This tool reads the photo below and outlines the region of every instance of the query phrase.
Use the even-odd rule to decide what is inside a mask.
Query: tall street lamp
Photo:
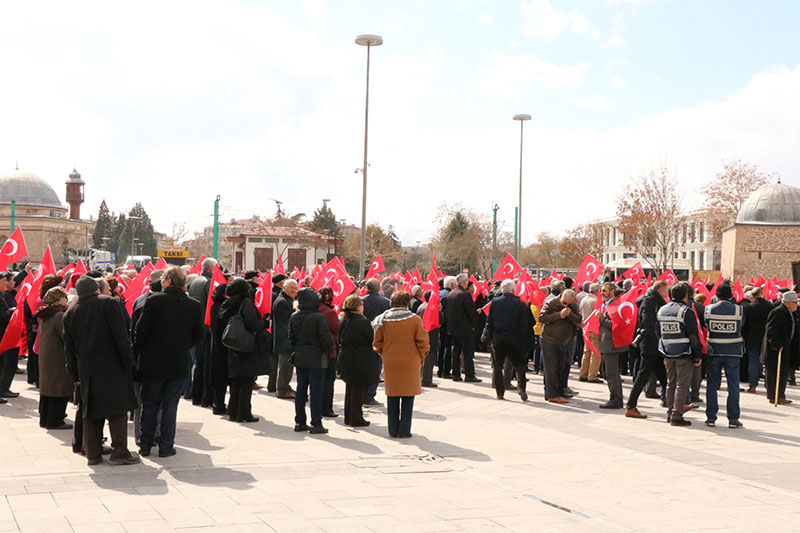
[[[522,167],[523,145],[523,125],[525,121],[531,120],[531,116],[527,114],[518,114],[513,116],[513,120],[516,120],[520,122],[520,154],[519,177],[519,194],[518,205],[517,228],[517,233],[516,256],[517,261],[521,263],[521,247],[522,237],[521,233],[522,225]]]
[[[367,191],[367,170],[368,164],[367,160],[368,146],[368,124],[369,102],[369,83],[370,51],[372,46],[379,46],[383,44],[382,36],[365,34],[357,36],[355,40],[356,44],[367,47],[366,93],[365,113],[364,144],[364,153],[363,166],[361,170],[363,179],[362,196],[362,213],[360,251],[360,258],[358,279],[361,279],[365,274],[366,232],[366,213]]]

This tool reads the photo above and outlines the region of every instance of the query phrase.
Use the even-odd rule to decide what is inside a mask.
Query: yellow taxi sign
[[[158,257],[169,258],[173,258],[177,259],[179,258],[184,259],[188,258],[189,254],[189,250],[179,249],[160,249],[156,252]]]

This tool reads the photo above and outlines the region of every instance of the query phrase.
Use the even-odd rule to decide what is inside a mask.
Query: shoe
[[[518,392],[522,401],[527,401],[528,399],[528,395],[526,391],[526,390],[518,388]]]
[[[461,376],[455,375],[452,377],[452,381],[456,382],[460,382],[464,380],[463,379]]]
[[[702,399],[698,398],[699,399],[693,399],[690,401],[694,404],[700,404],[704,403]]]
[[[19,397],[20,393],[14,392],[8,390],[1,393],[0,392],[0,397],[5,398],[15,398]]]
[[[331,411],[327,413],[323,413],[323,415],[322,416],[326,418],[335,418],[339,416],[339,414],[332,411]]]
[[[597,378],[590,380],[588,380],[588,383],[598,384],[602,384],[605,382],[601,379]]]
[[[422,383],[421,386],[427,388],[438,388],[438,384],[434,383]]]
[[[191,400],[192,398],[191,394],[189,393],[190,394],[185,394],[183,395],[183,399],[187,400]]]
[[[667,406],[666,402],[661,400],[660,405],[662,408],[666,408]]]
[[[259,383],[253,383],[252,390],[256,391],[262,389],[263,387],[264,386],[257,384]]]
[[[400,434],[396,437],[399,438],[403,439],[406,438],[411,438],[413,435],[409,433],[407,434]]]
[[[367,401],[363,403],[363,406],[368,407],[382,407],[383,403],[376,400],[370,400],[372,401]]]
[[[642,413],[636,408],[632,408],[627,408],[625,411],[625,416],[630,418],[643,419],[647,418],[647,415]]]
[[[203,403],[199,400],[192,399],[192,405],[197,406],[199,406]]]
[[[321,425],[319,425],[317,426],[312,426],[309,431],[310,434],[327,434],[329,430]]]
[[[163,449],[159,449],[158,456],[162,458],[167,457],[175,456],[177,452],[175,448],[174,447],[170,447],[170,448],[162,450]]]
[[[668,414],[666,419],[667,423],[671,423],[671,415]]]
[[[582,382],[588,382],[588,378],[584,377],[579,377],[579,381]]]
[[[353,427],[366,427],[370,425],[370,421],[363,420],[361,421],[350,425]]]
[[[734,421],[729,421],[729,423],[728,427],[731,429],[738,429],[743,427],[743,425],[740,421],[736,420]]]
[[[87,460],[87,464],[90,466],[98,465],[102,463],[103,463],[103,461],[102,457],[94,459],[89,459]]]
[[[311,429],[307,424],[303,423],[304,424],[296,424],[294,428],[295,433],[296,432],[305,432],[310,430]]]
[[[571,398],[575,396],[576,395],[572,393],[565,390],[565,391],[562,392],[562,397],[567,398]]]
[[[60,425],[46,429],[50,430],[69,430],[73,429],[73,425],[71,424],[64,423]]]
[[[710,420],[707,420],[704,422],[706,426],[711,427],[715,427],[715,422]]]
[[[151,453],[151,451],[150,449],[146,449],[140,448],[138,452],[141,457],[149,457]]]
[[[557,397],[555,398],[550,398],[548,401],[551,403],[561,404],[565,404],[569,403],[568,400],[562,397]]]
[[[472,377],[467,377],[465,378],[465,382],[472,383],[480,383],[483,381],[482,380],[474,376],[470,376]],[[514,388],[510,389],[513,390],[513,389]]]
[[[227,414],[227,408],[225,407],[214,407],[212,411],[214,415],[223,415]]]
[[[259,421],[259,417],[251,416],[250,416],[246,418],[239,418],[238,422],[243,423],[254,423]]]
[[[579,393],[568,386],[562,391],[573,395],[578,395]]]
[[[685,413],[695,408],[695,405],[693,404],[685,404],[683,407],[683,413]]]
[[[679,419],[674,419],[670,421],[671,426],[682,427],[690,426],[691,425],[691,421],[681,418]]]
[[[211,403],[202,402],[200,405],[201,407],[206,408],[213,408],[213,404]]]
[[[395,434],[390,433],[389,436],[392,438],[398,438],[398,436],[399,435]]]
[[[437,371],[437,377],[442,378],[443,376],[441,370]]]
[[[504,385],[504,389],[507,391],[515,391],[517,387],[512,384],[509,383]],[[469,379],[466,380],[469,381]]]
[[[497,399],[500,400],[504,400],[504,394],[497,394]]]
[[[452,374],[451,372],[447,372],[440,376],[440,377],[444,379],[450,379],[452,378]]]
[[[778,404],[781,405],[788,405],[792,403],[792,401],[784,398],[782,398],[778,400]]]
[[[651,399],[660,399],[660,395],[658,393],[654,393],[650,394],[646,393],[645,396],[646,398]]]
[[[279,399],[282,399],[291,400],[295,399],[295,393],[293,392],[285,392],[283,393],[279,393],[275,396]]]
[[[2,398],[0,398],[0,404],[4,404],[8,403],[6,399]]]
[[[750,387],[746,389],[745,392],[750,393],[756,393],[756,387]]]
[[[130,452],[127,457],[118,458],[110,457],[108,460],[109,464],[114,465],[130,465],[137,464],[141,462],[140,456],[136,453]]]
[[[111,455],[113,452],[113,448],[109,446],[106,445],[102,445],[101,451],[101,455]]]
[[[599,408],[604,409],[620,409],[624,406],[617,404],[615,404],[608,402],[605,403],[601,404],[600,403]]]

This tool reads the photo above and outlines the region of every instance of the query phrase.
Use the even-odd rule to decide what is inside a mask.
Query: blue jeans
[[[762,372],[762,364],[760,360],[760,347],[754,347],[747,350],[749,387],[752,388],[756,388],[759,382],[759,378]]]
[[[322,426],[322,407],[324,391],[324,385],[327,368],[309,369],[296,368],[297,380],[297,387],[295,399],[295,423],[301,425],[307,422],[305,404],[309,397],[309,387],[310,389],[310,398],[311,426]]]
[[[140,445],[143,450],[150,450],[156,441],[161,450],[168,450],[174,446],[176,427],[177,409],[182,390],[186,382],[185,378],[177,379],[155,379],[142,382],[141,396],[142,408]],[[156,440],[154,437],[156,430],[159,407],[161,411],[160,434]]]
[[[396,396],[388,396],[387,401],[388,427],[390,436],[394,437],[411,435],[412,414],[414,401],[414,396],[406,396],[402,397]]]
[[[729,421],[739,421],[740,411],[739,399],[740,395],[739,386],[740,357],[730,356],[712,356],[707,356],[707,403],[706,412],[707,420],[712,421],[717,420],[718,404],[717,392],[720,388],[723,368],[724,368],[727,382],[727,394],[726,413]]]

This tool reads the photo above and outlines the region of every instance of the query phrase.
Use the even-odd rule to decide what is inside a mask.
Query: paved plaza
[[[601,411],[596,406],[607,399],[606,385],[579,383],[574,369],[572,386],[581,394],[565,407],[543,402],[541,376],[530,376],[531,401],[523,404],[515,393],[507,392],[505,402],[494,399],[486,353],[477,355],[481,385],[439,380],[439,389],[428,389],[417,399],[411,440],[389,439],[383,408],[368,410],[371,427],[355,430],[344,427],[342,417],[325,422],[331,433],[320,436],[293,433],[293,404],[262,391],[254,394],[253,412],[262,419],[256,424],[235,424],[181,399],[175,457],[160,459],[154,455],[135,466],[87,466],[86,459],[71,452],[71,431],[46,431],[38,427],[37,394],[18,374],[14,388],[23,396],[0,407],[0,531],[119,531],[152,533],[165,530],[276,531],[559,531],[797,531],[800,527],[800,426],[797,406],[775,408],[761,395],[742,395],[742,430],[728,430],[723,412],[717,428],[705,428],[703,411],[690,411],[691,428],[670,427],[657,400],[643,399],[639,408],[651,417],[646,420],[625,419],[622,411]],[[336,408],[340,411],[345,384],[337,382]],[[787,396],[800,404],[798,390],[790,386]],[[632,380],[625,376],[626,396]]]

